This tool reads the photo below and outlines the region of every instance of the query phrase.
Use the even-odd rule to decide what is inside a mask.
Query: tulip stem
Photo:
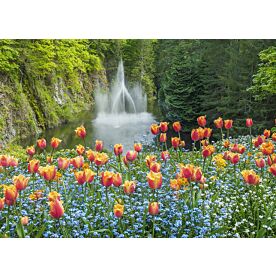
[[[10,205],[8,205],[8,211],[6,219],[6,232],[9,232],[9,223],[10,209]]]
[[[154,233],[155,235],[154,231],[155,229],[154,230],[155,226],[155,216],[153,216],[153,223],[152,234],[152,238],[154,238]]]

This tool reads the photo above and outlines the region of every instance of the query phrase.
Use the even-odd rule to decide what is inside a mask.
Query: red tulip
[[[37,141],[37,145],[39,148],[43,150],[44,149],[45,149],[47,144],[45,139],[43,137],[42,139],[38,139]]]
[[[81,138],[84,139],[86,136],[86,130],[84,126],[83,125],[79,127],[77,127],[77,129],[75,131],[76,135]]]
[[[162,151],[161,153],[161,157],[163,161],[165,161],[170,158],[170,155],[168,151]]]
[[[131,194],[135,192],[136,187],[136,183],[133,181],[128,181],[128,180],[124,182],[123,188],[125,193],[127,194]]]
[[[200,138],[198,129],[193,129],[191,132],[191,139],[194,141],[198,141]]]
[[[49,203],[50,207],[50,211],[49,213],[53,218],[57,219],[61,218],[64,214],[64,209],[62,205],[62,202],[57,199],[54,201],[50,201]]]
[[[140,151],[141,153],[142,148],[142,144],[140,143],[135,143],[134,146],[134,150],[139,153]]]
[[[83,155],[85,151],[85,147],[83,145],[79,144],[76,148],[76,150],[78,154],[79,155]]]
[[[113,177],[113,185],[117,187],[121,186],[122,182],[122,177],[120,173],[116,173],[116,175],[114,172]]]
[[[167,132],[168,128],[168,123],[166,122],[161,122],[159,127],[161,128],[159,129],[163,132]]]
[[[175,132],[180,132],[181,130],[181,126],[180,122],[174,122],[173,124],[173,128]]]
[[[159,212],[159,206],[158,202],[153,202],[149,203],[149,214],[152,215],[157,215]]]
[[[171,139],[171,143],[174,148],[177,149],[179,147],[180,143],[180,139],[177,137],[172,137]]]
[[[162,185],[162,174],[160,172],[156,173],[152,171],[150,171],[147,176],[147,180],[150,188],[153,189],[160,189]]]
[[[161,168],[161,165],[160,164],[156,162],[152,162],[150,165],[150,170],[156,173],[160,172]]]
[[[202,127],[205,127],[207,123],[206,118],[206,114],[205,116],[201,116],[197,118],[198,125]]]
[[[58,162],[58,168],[64,170],[68,168],[70,164],[70,159],[66,158],[59,157],[57,160]]]
[[[246,126],[248,127],[252,127],[253,123],[253,120],[251,118],[247,118],[246,121]]]
[[[18,191],[20,191],[26,189],[27,185],[28,185],[29,177],[26,178],[26,177],[20,174],[21,175],[15,176],[13,178],[13,183]]]
[[[57,173],[56,167],[53,165],[48,165],[44,167],[39,167],[39,173],[45,180],[50,181],[54,180],[56,176],[56,171]]]
[[[74,172],[76,180],[77,180],[78,184],[82,185],[86,182],[86,178],[85,173],[84,171],[76,171],[78,172]]]
[[[95,150],[99,152],[101,152],[103,149],[103,141],[99,140],[96,140],[95,145]]]
[[[78,156],[76,157],[71,159],[70,162],[75,168],[80,168],[82,167],[84,163],[84,159],[83,156]]]
[[[262,158],[258,159],[255,160],[256,166],[260,168],[264,168],[265,166],[265,160]]]
[[[167,138],[166,133],[161,133],[160,136],[160,141],[161,143],[165,143],[167,140]]]
[[[223,119],[220,117],[218,118],[215,120],[214,119],[214,123],[216,127],[216,128],[221,129],[223,126]]]
[[[137,153],[138,152],[134,151],[131,150],[127,152],[126,155],[126,159],[131,162],[133,162],[137,157]]]
[[[28,155],[33,156],[35,154],[35,150],[34,146],[29,146],[31,147],[27,147],[26,152]]]
[[[90,162],[94,162],[96,154],[98,153],[90,149],[87,151],[86,152],[87,158],[88,158]]]
[[[113,172],[105,171],[106,172],[102,172],[102,177],[101,182],[103,186],[108,187],[112,185],[113,183],[113,174],[114,174]]]
[[[270,172],[275,176],[276,176],[276,164],[273,164],[269,169]]]
[[[33,159],[29,161],[28,167],[28,171],[31,173],[37,173],[40,165],[40,161],[35,159]]]
[[[265,137],[268,138],[270,137],[271,131],[267,129],[265,129],[263,134],[264,134]]]
[[[51,146],[54,150],[55,149],[58,147],[62,140],[61,140],[57,138],[53,137],[51,140]]]
[[[15,185],[11,185],[6,187],[5,186],[4,193],[5,199],[5,203],[9,206],[14,205],[18,196],[18,192],[16,187]]]
[[[159,134],[159,126],[156,124],[152,124],[151,127],[151,131],[153,135],[155,135]]]
[[[225,129],[231,129],[233,124],[233,120],[226,120],[225,119],[224,124]]]
[[[123,152],[123,145],[121,144],[115,144],[114,147],[114,154],[117,156],[122,154]]]
[[[124,205],[120,204],[115,204],[113,209],[114,215],[115,217],[120,218],[123,216],[124,210]]]

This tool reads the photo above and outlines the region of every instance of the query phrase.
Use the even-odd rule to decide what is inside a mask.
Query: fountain
[[[154,121],[152,114],[147,112],[147,97],[139,83],[130,88],[127,88],[125,78],[123,63],[121,59],[118,66],[117,73],[110,90],[106,91],[98,85],[95,94],[95,98],[97,115],[95,120],[92,120],[96,138],[104,140],[106,146],[121,143],[126,147],[132,147],[134,141],[140,141],[142,135],[148,132],[150,124]]]

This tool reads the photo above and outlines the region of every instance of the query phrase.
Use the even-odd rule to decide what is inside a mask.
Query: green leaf
[[[43,233],[46,228],[45,224],[44,226],[41,227],[41,228],[35,237],[36,238],[41,238],[41,237]]]
[[[25,233],[22,225],[20,219],[16,226],[16,231],[19,238],[25,238]]]

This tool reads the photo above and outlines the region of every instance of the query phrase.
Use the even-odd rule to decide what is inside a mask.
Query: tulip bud
[[[83,145],[79,144],[76,148],[76,153],[77,151],[78,155],[83,155],[85,151],[85,147]]]
[[[35,150],[34,146],[29,146],[31,147],[27,147],[26,152],[28,155],[33,156],[35,154]]]
[[[161,133],[160,136],[160,141],[161,143],[165,143],[167,140],[167,138],[166,133]]]
[[[27,185],[28,185],[29,177],[26,178],[26,177],[20,174],[21,175],[15,176],[13,178],[13,183],[18,191],[20,191],[26,189]]]
[[[125,181],[123,187],[124,191],[126,194],[130,194],[134,193],[134,192],[136,188],[136,183],[133,181],[127,181],[129,180]]]
[[[102,172],[102,178],[101,182],[103,186],[108,187],[112,185],[113,183],[113,174],[114,174],[113,172],[105,171],[106,172]]]
[[[223,119],[220,117],[218,118],[215,120],[214,119],[214,123],[216,127],[216,128],[221,129],[223,126]]]
[[[273,164],[269,169],[270,172],[275,176],[276,176],[276,164]]]
[[[135,143],[134,146],[134,150],[139,153],[140,151],[141,153],[142,148],[142,144],[140,143]]]
[[[147,176],[147,180],[150,188],[153,189],[160,189],[162,185],[162,174],[160,172],[156,173],[152,171],[150,171]]]
[[[149,214],[152,215],[158,215],[159,211],[159,206],[158,202],[153,202],[149,203]]]
[[[115,217],[120,218],[123,216],[124,210],[124,205],[120,204],[115,204],[113,209],[114,215]]]
[[[0,198],[0,211],[4,209],[5,201],[5,199],[4,198]]]
[[[161,122],[159,127],[161,128],[159,129],[163,132],[167,132],[168,128],[168,123],[166,122]]]
[[[173,124],[173,128],[175,132],[180,132],[181,130],[181,126],[180,122],[174,122]]]
[[[70,163],[70,159],[66,158],[58,157],[57,162],[58,160],[58,168],[62,170],[65,170],[69,167]]]
[[[253,120],[251,118],[247,118],[246,121],[246,126],[248,127],[252,127],[253,123]]]
[[[79,128],[78,126],[77,129],[75,131],[76,135],[81,138],[84,139],[86,136],[86,130],[84,126],[82,124]]]
[[[180,139],[177,137],[172,137],[171,139],[171,143],[175,150],[176,149],[179,147],[180,143]]]
[[[58,219],[62,217],[64,213],[64,209],[62,205],[62,202],[57,199],[54,201],[50,201],[49,203],[50,207],[50,211],[49,213],[53,218]]]
[[[117,187],[121,186],[122,182],[122,177],[120,173],[116,173],[116,175],[114,172],[113,177],[113,185]]]
[[[205,116],[201,116],[197,118],[198,125],[202,127],[205,127],[207,123],[206,118],[206,114]]]
[[[53,137],[51,140],[51,144],[50,142],[52,148],[55,149],[58,147],[62,140],[61,140],[57,138]]]
[[[170,155],[168,151],[162,151],[161,153],[161,157],[163,161],[165,161],[170,158]]]
[[[24,226],[28,225],[28,222],[29,220],[27,216],[23,216],[25,217],[21,217],[21,224]]]
[[[225,129],[231,129],[233,124],[233,120],[226,120],[225,119],[224,124]]]
[[[99,152],[101,152],[103,149],[103,141],[99,140],[96,140],[95,145],[95,150]]]
[[[37,173],[39,168],[40,162],[39,160],[33,159],[29,161],[28,167],[28,171],[31,173]]]
[[[37,141],[37,145],[39,148],[43,150],[44,149],[45,149],[47,144],[45,139],[43,137],[42,139],[38,139]]]
[[[128,161],[133,162],[137,157],[137,152],[135,151],[130,150],[130,152],[129,150],[126,154],[126,157]]]
[[[156,124],[152,124],[151,127],[151,131],[153,135],[155,135],[159,134],[159,126]]]
[[[262,158],[258,159],[255,160],[256,166],[260,168],[264,168],[265,166],[265,160]]]
[[[121,144],[115,144],[114,147],[114,154],[117,156],[122,154],[123,152],[123,145]]]

